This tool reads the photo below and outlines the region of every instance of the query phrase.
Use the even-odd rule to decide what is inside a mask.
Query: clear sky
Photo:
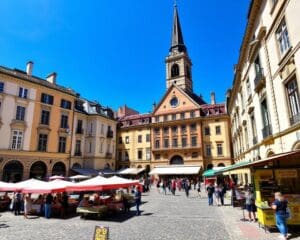
[[[58,84],[69,87],[80,93],[82,97],[98,101],[102,104],[116,109],[125,104],[141,112],[151,112],[153,102],[159,102],[166,90],[164,61],[170,46],[173,15],[173,0],[31,0],[1,0],[0,9],[0,65],[25,70],[26,62],[30,60],[34,62],[33,75],[45,78],[50,73],[54,71],[58,73],[57,80]],[[249,0],[177,0],[178,10],[185,43],[193,65],[192,69],[194,88],[194,92],[203,96],[206,101],[210,101],[210,92],[215,90],[217,102],[224,102],[226,90],[231,87],[233,76],[233,66],[237,61],[243,35],[246,23]]]

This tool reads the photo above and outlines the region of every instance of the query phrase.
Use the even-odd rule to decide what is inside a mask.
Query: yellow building
[[[132,168],[137,168],[150,169],[151,155],[151,137],[150,124],[151,118],[150,114],[139,114],[133,110],[130,115],[126,114],[119,118],[118,129],[118,135],[117,139],[118,143],[117,152],[117,168],[120,169],[129,167]],[[121,111],[128,112],[128,108],[125,106],[121,108]]]
[[[70,154],[71,139],[69,133],[72,128],[73,114],[73,105],[76,94],[71,90],[60,86],[56,84],[56,73],[49,75],[46,80],[33,76],[32,75],[33,62],[28,62],[26,72],[16,69],[0,68],[0,90],[1,116],[0,133],[1,137],[0,144],[0,166],[2,179],[8,181],[17,181],[31,177],[42,178],[56,174],[64,175],[68,174]]]

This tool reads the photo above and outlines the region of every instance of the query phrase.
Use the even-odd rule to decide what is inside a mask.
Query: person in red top
[[[174,178],[171,183],[171,190],[173,195],[175,195],[176,189],[176,182]]]

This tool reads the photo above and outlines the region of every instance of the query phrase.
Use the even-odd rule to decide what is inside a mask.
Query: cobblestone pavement
[[[0,240],[13,240],[17,239],[28,240],[56,240],[65,239],[79,240],[92,239],[95,225],[109,226],[111,240],[157,240],[161,239],[168,240],[207,240],[261,239],[259,238],[247,238],[242,233],[244,230],[240,228],[236,220],[240,216],[233,211],[232,207],[207,207],[207,198],[199,198],[196,191],[191,191],[190,197],[186,198],[183,192],[177,192],[176,196],[159,194],[155,188],[151,193],[144,194],[142,199],[144,202],[141,207],[142,212],[142,216],[135,216],[134,207],[130,214],[123,214],[103,220],[83,220],[78,217],[70,218],[66,220],[56,219],[48,219],[40,218],[24,220],[22,216],[16,217],[9,212],[1,213],[0,222]],[[246,227],[251,223],[243,223]],[[271,235],[278,236],[278,232]],[[266,237],[264,240],[271,239]]]

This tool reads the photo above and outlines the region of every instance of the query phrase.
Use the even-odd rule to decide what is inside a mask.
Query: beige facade
[[[290,151],[299,148],[300,132],[299,130],[300,124],[299,83],[300,53],[299,49],[300,45],[300,25],[298,17],[300,9],[300,2],[296,0],[285,1],[281,0],[275,1],[267,0],[261,1],[253,0],[250,7],[247,26],[241,49],[239,60],[235,70],[234,84],[229,94],[228,108],[232,121],[232,133],[234,155],[235,161],[254,161],[265,158],[271,155]]]

